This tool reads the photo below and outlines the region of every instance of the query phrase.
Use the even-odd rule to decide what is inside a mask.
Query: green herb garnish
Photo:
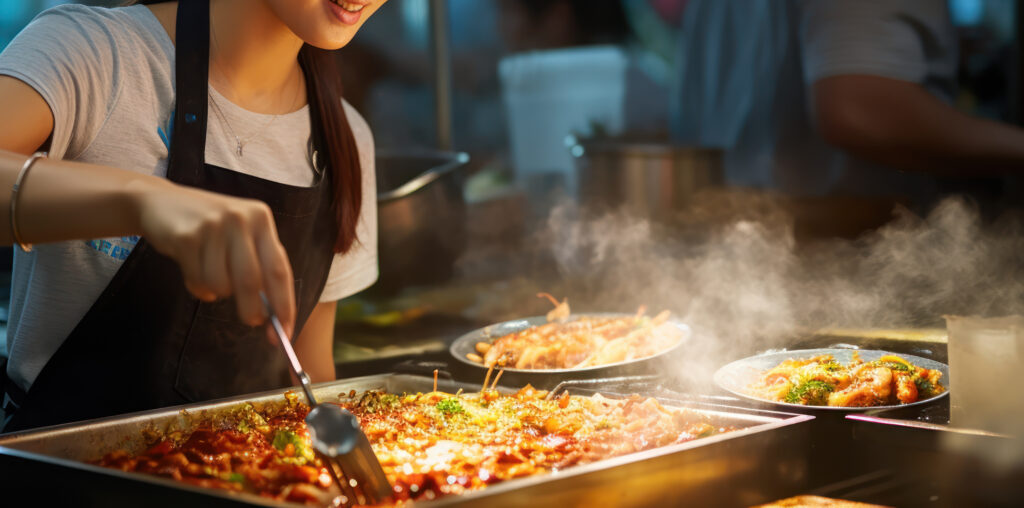
[[[906,364],[900,362],[892,361],[877,361],[873,363],[878,366],[890,369],[894,371],[913,372],[912,368]]]
[[[441,399],[436,405],[437,410],[449,416],[458,413],[464,413],[464,409],[456,398]]]
[[[234,473],[230,473],[227,478],[228,481],[238,483],[243,483],[245,479],[245,478],[242,474],[235,472]]]
[[[828,394],[834,390],[833,386],[825,382],[818,380],[808,380],[797,385],[790,390],[783,400],[788,403],[811,405],[826,405],[828,401]]]
[[[834,362],[829,362],[823,363],[819,365],[824,371],[829,372],[834,372],[842,370],[843,366],[833,361]]]
[[[296,447],[301,444],[297,435],[291,431],[282,430],[275,433],[274,437],[272,441],[272,446],[279,450],[284,450],[289,443]]]
[[[913,379],[919,394],[919,398],[927,398],[933,396],[935,391],[935,385],[925,378],[917,377]]]
[[[396,395],[371,391],[367,391],[360,399],[358,403],[367,413],[375,413],[379,411],[393,408],[400,405],[400,397]]]
[[[284,451],[288,444],[292,445],[294,449],[294,456],[297,458],[302,458],[310,461],[314,459],[314,454],[312,450],[298,435],[291,431],[285,430],[280,430],[275,433],[271,445],[278,450]]]

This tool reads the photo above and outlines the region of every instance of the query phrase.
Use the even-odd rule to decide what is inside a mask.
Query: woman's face
[[[322,49],[331,50],[341,48],[347,44],[366,20],[388,0],[266,0],[272,11],[304,42]]]

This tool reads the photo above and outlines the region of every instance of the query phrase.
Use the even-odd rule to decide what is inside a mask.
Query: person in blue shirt
[[[945,0],[834,0],[753,2],[725,0],[691,0],[685,5],[671,93],[671,131],[676,142],[726,148],[726,175],[730,184],[775,190],[793,196],[905,196],[916,204],[928,203],[943,191],[943,183],[1010,174],[1024,167],[1024,129],[962,113],[952,105],[956,93],[957,35]]]

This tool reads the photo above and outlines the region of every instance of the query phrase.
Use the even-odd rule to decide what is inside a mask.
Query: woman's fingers
[[[244,323],[255,326],[264,322],[266,315],[259,294],[264,287],[259,261],[252,238],[242,223],[235,227],[231,227],[228,236],[228,267],[239,316]]]
[[[272,308],[289,334],[293,331],[296,312],[293,275],[287,254],[278,238],[272,212],[266,204],[255,200],[237,198],[170,184],[156,187],[139,195],[139,221],[145,236],[157,251],[173,258],[180,265],[187,289],[200,300],[212,301],[220,297],[234,296],[240,321],[255,327],[266,320],[266,312],[259,293],[265,291]]]
[[[262,268],[262,278],[266,294],[270,304],[290,338],[293,332],[296,313],[296,306],[294,290],[294,277],[286,251],[279,240],[272,217],[268,217],[267,225],[255,238],[258,257]]]
[[[232,282],[229,274],[227,256],[227,241],[222,231],[223,227],[207,236],[201,248],[201,273],[207,288],[218,298],[224,298],[232,295]]]
[[[203,276],[206,289],[220,296],[234,295],[239,316],[242,322],[253,326],[263,323],[267,317],[260,293],[265,292],[272,308],[288,334],[292,333],[296,314],[293,275],[286,251],[278,238],[272,214],[269,208],[264,203],[249,202],[243,210],[229,211],[225,216],[223,231],[214,233],[205,239],[203,253]]]
[[[204,301],[210,302],[216,300],[216,294],[211,289],[204,277],[203,272],[201,256],[201,243],[192,241],[184,241],[177,245],[178,253],[177,257],[181,268],[184,281],[187,289],[197,298]]]

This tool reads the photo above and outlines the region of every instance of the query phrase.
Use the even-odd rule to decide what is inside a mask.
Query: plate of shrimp
[[[501,369],[511,372],[575,372],[600,369],[661,356],[679,347],[691,334],[689,327],[671,319],[670,311],[664,311],[650,317],[642,306],[635,314],[619,313],[602,313],[570,314],[567,300],[559,301],[544,292],[540,296],[552,301],[554,308],[545,316],[537,316],[494,324],[463,335],[450,346],[452,356],[465,363],[487,369]]]
[[[816,409],[855,411],[897,408],[929,403],[947,395],[949,391],[949,370],[946,364],[921,357],[884,351],[825,348],[816,349],[770,352],[735,361],[720,368],[714,375],[715,383],[720,387],[741,397],[788,407],[803,407],[812,406]]]

